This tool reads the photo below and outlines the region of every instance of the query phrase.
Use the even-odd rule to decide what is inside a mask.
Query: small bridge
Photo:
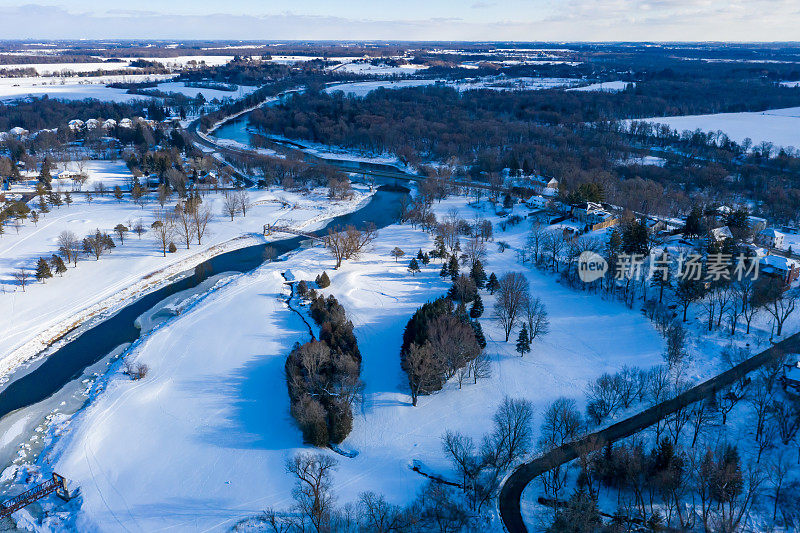
[[[311,232],[306,232],[286,226],[274,224],[265,224],[263,228],[263,234],[266,236],[275,233],[285,233],[299,236],[318,241],[322,241],[323,238]]]
[[[53,492],[58,496],[66,501],[70,499],[69,493],[66,486],[66,479],[59,474],[53,473],[51,479],[37,485],[31,489],[7,500],[0,504],[0,517],[6,517],[28,505],[43,498]]]

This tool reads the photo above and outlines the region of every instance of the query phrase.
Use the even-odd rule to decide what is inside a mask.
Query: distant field
[[[729,113],[649,118],[644,120],[667,125],[679,131],[699,129],[705,131],[723,131],[728,137],[739,143],[748,137],[756,144],[766,141],[778,146],[800,148],[800,107],[794,107],[756,112]]]

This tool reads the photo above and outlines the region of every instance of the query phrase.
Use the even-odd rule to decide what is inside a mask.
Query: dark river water
[[[196,287],[209,277],[228,272],[249,272],[264,263],[264,248],[271,246],[279,256],[298,249],[304,240],[301,236],[252,246],[220,254],[198,265],[193,273],[142,297],[126,306],[116,313],[84,331],[52,353],[35,369],[11,382],[0,393],[0,418],[12,412],[44,400],[57,392],[68,383],[80,377],[86,368],[100,360],[122,344],[135,341],[141,333],[135,322],[138,317],[172,295]],[[397,218],[401,198],[407,195],[408,191],[382,185],[366,205],[354,212],[334,218],[327,225],[352,224],[358,227],[372,222],[379,228],[392,224]],[[238,135],[237,131],[244,131],[243,119],[239,119],[237,126],[225,125],[214,134],[227,138],[231,135]],[[248,143],[248,138],[240,138],[239,142]],[[275,268],[280,268],[280,263],[276,263]]]

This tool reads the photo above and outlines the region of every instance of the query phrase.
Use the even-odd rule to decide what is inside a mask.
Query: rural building
[[[795,260],[780,256],[772,255],[768,255],[760,259],[760,271],[767,275],[778,277],[784,281],[788,285],[800,277],[800,264]]]
[[[773,228],[767,228],[756,234],[756,243],[762,246],[770,248],[782,248],[784,244],[785,235]]]

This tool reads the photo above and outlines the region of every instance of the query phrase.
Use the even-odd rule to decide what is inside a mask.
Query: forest
[[[667,215],[682,213],[691,206],[688,197],[703,193],[724,201],[727,195],[745,194],[761,201],[781,197],[783,201],[769,203],[770,216],[789,218],[797,205],[800,161],[791,150],[774,151],[770,145],[750,152],[751,146],[740,146],[726,138],[698,133],[687,134],[623,122],[619,119],[676,114],[740,111],[800,105],[800,90],[757,80],[718,82],[713,80],[640,82],[620,93],[550,90],[517,92],[481,90],[460,92],[443,86],[373,91],[362,99],[311,91],[295,95],[281,104],[253,111],[250,124],[260,132],[378,154],[389,153],[414,166],[446,162],[449,167],[435,170],[484,181],[508,168],[512,174],[556,176],[566,197],[588,182],[601,191],[600,198],[576,198],[608,201],[629,209]],[[653,150],[667,161],[664,166],[625,165],[629,158],[649,154]],[[734,183],[720,187],[732,174],[738,176]]]

